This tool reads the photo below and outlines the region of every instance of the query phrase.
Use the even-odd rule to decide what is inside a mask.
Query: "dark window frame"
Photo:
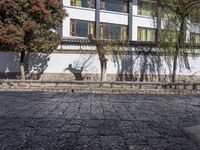
[[[138,13],[137,11],[138,15],[149,16],[155,16],[156,18],[157,14],[157,4],[156,0],[138,0],[138,6],[137,4],[138,8]],[[142,14],[142,3],[148,3],[152,5],[151,8],[151,15],[146,15]]]
[[[137,30],[137,41],[150,42],[155,42],[156,40],[156,28],[142,27],[138,27]],[[154,36],[153,40],[149,41],[147,40],[148,38],[147,31],[149,30],[153,31],[153,36]],[[142,30],[145,30],[145,40],[142,40],[141,33]]]
[[[81,7],[86,8],[90,8],[95,9],[95,0],[87,0],[88,6],[89,7],[78,6],[77,4],[77,0],[70,0],[70,5],[73,6]],[[82,0],[80,0],[80,1],[81,1]]]
[[[101,22],[100,25],[100,38],[104,39],[108,39],[123,40],[128,40],[128,25],[115,24],[111,23],[107,23]],[[113,38],[106,37],[105,32],[106,28],[105,30],[106,26],[107,25],[111,25],[110,27],[113,28],[111,27],[112,25],[116,26],[114,27],[119,26],[120,28],[119,34],[120,32],[119,37],[120,38],[115,38],[111,37]],[[121,32],[125,26],[126,30],[126,32],[125,37],[121,37]]]
[[[125,13],[129,13],[129,0],[122,0],[123,2],[123,3],[122,7],[123,11],[115,11],[113,12]],[[106,0],[100,0],[100,10],[112,11],[114,10],[108,10],[110,9],[106,8]]]
[[[87,22],[87,25],[90,26],[92,25],[93,27],[93,35],[92,35],[94,38],[95,34],[95,22],[91,21],[76,19],[70,19],[70,36],[74,36],[78,37],[80,36],[77,36],[77,23],[78,21],[82,22],[80,21],[85,22]],[[87,32],[90,32],[90,28],[86,29],[89,31]],[[73,31],[74,28],[74,33]],[[83,36],[86,37],[88,36]]]
[[[195,45],[196,44],[200,44],[200,33],[196,33],[192,32],[190,34],[190,42]],[[194,36],[199,36],[199,42],[196,42],[196,38],[195,40],[196,37]]]

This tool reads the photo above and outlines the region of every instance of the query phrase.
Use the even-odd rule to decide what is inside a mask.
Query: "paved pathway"
[[[0,92],[0,149],[3,150],[75,150],[199,150],[200,148],[191,138],[182,132],[182,128],[185,127],[200,124],[200,95],[153,95],[123,94],[118,95],[110,94],[87,94],[59,93],[25,92]]]

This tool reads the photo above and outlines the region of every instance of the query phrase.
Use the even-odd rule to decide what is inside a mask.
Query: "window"
[[[173,42],[173,43],[177,42],[179,34],[179,32],[178,31],[174,31],[170,30],[172,31],[166,30],[161,30],[161,37],[162,41],[167,42]]]
[[[200,8],[198,7],[199,8],[194,8],[191,12],[190,17],[190,21],[194,23],[200,23],[200,14],[199,16],[200,12]]]
[[[164,18],[168,19],[173,18],[176,16],[173,11],[166,7],[164,7],[162,12],[161,17]]]
[[[200,33],[191,33],[190,35],[191,41],[193,44],[200,44]]]
[[[155,0],[148,0],[150,1],[144,0],[138,0],[138,15],[151,16],[156,16],[156,11],[157,7],[156,2]]]
[[[106,39],[114,39],[123,40],[127,40],[127,26],[115,24],[109,24],[101,23],[100,28],[100,37]]]
[[[71,6],[85,7],[88,8],[95,8],[95,0],[71,0]]]
[[[155,42],[156,36],[156,29],[148,28],[138,27],[138,41],[148,41]]]
[[[90,35],[94,36],[94,23],[92,22],[87,21],[77,20],[72,19],[70,22],[70,35],[73,36],[84,37],[88,37],[88,35]]]
[[[101,1],[100,6],[100,8],[104,10],[112,11],[121,12],[127,13],[128,11],[128,7],[129,5],[128,0],[101,0],[100,3]]]

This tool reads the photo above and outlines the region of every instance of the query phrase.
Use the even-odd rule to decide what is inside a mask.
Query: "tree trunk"
[[[103,81],[103,69],[104,71],[103,66],[101,62],[101,75],[100,80]]]
[[[173,69],[172,78],[172,82],[176,82],[176,78],[177,66],[177,61],[178,57],[177,54],[175,54],[173,62]]]
[[[105,61],[101,61],[100,63],[101,67],[101,75],[100,80],[102,81],[106,81],[106,69],[107,63]]]
[[[21,75],[21,79],[24,80],[26,79],[26,76],[29,72],[29,67],[28,69],[29,65],[29,53],[25,54],[27,53],[24,51],[21,52],[20,61],[20,67]]]
[[[24,63],[25,51],[21,51],[20,56],[20,64],[21,78],[23,80],[25,80],[25,74]]]
[[[185,41],[185,36],[186,38],[185,33],[186,25],[184,16],[181,16],[181,21],[180,21],[181,23],[180,27],[180,31],[176,47],[176,49],[174,57],[173,67],[172,82],[176,82],[176,78],[177,66],[178,56],[181,48],[182,50],[185,46],[184,47]]]

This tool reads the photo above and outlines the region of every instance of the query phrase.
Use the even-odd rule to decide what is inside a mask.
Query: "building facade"
[[[63,38],[87,38],[88,34],[92,34],[93,37],[106,39],[117,39],[122,40],[126,39],[130,41],[156,41],[156,34],[155,23],[152,19],[151,15],[155,10],[155,1],[137,0],[130,1],[128,0],[64,0],[63,5],[66,9],[70,16],[66,18],[63,23],[62,34]]]
[[[68,11],[69,15],[63,22],[62,35],[63,38],[87,38],[90,33],[94,38],[111,39],[125,40],[132,41],[139,41],[154,42],[158,41],[164,25],[163,21],[167,19],[170,15],[174,15],[166,8],[161,8],[159,12],[158,11],[159,4],[158,4],[157,0],[63,0],[63,4],[64,8]],[[200,43],[200,36],[199,31],[189,31],[192,33],[188,33],[188,36],[193,35],[196,43]],[[190,18],[190,20],[195,23],[200,19],[198,14]],[[195,12],[197,14],[200,13],[200,9],[196,9]],[[155,19],[160,12],[160,20]]]
[[[125,40],[135,42],[158,42],[162,30],[163,22],[166,16],[163,14],[159,20],[151,16],[156,16],[158,13],[157,8],[159,5],[156,0],[63,0],[63,6],[67,11],[69,15],[63,21],[63,25],[58,31],[64,42],[67,41],[67,44],[60,45],[52,54],[39,54],[33,53],[30,57],[30,62],[37,62],[35,63],[30,63],[29,70],[33,73],[42,73],[41,80],[45,79],[50,80],[98,80],[100,75],[100,65],[97,53],[95,51],[95,47],[91,45],[82,45],[81,42],[88,39],[88,35],[92,35],[92,37],[102,39]],[[107,80],[129,80],[138,81],[145,77],[149,81],[156,81],[158,76],[166,77],[172,75],[172,65],[171,60],[167,60],[163,57],[158,58],[157,56],[153,55],[150,56],[146,55],[130,54],[118,56],[108,56],[107,69]],[[181,80],[186,77],[192,77],[196,78],[200,73],[200,68],[198,67],[200,63],[200,57],[196,57],[194,58],[189,56],[188,61],[189,67],[185,69],[181,68],[177,70],[177,76],[184,76]],[[193,37],[195,43],[200,43],[200,34],[196,31],[187,34],[188,37]],[[135,46],[133,45],[128,51],[145,51],[149,47]],[[163,61],[162,65],[158,64],[158,61]],[[16,56],[16,63],[18,63],[18,56]],[[192,21],[199,20],[198,16],[197,18]],[[1,71],[5,71],[4,67]],[[181,66],[181,63],[177,65]]]

